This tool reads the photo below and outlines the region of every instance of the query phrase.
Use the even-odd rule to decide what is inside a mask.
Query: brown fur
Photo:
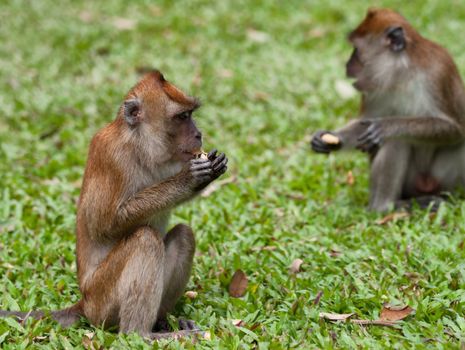
[[[346,66],[348,76],[356,79],[355,86],[362,94],[360,117],[334,133],[341,141],[337,148],[357,148],[370,153],[371,165],[371,179],[370,208],[381,212],[393,205],[403,206],[402,199],[416,198],[425,194],[437,194],[443,191],[453,191],[465,183],[465,89],[453,59],[443,47],[421,36],[400,14],[388,9],[370,9],[365,18],[349,35],[349,40],[355,48]],[[315,151],[327,153],[333,149],[323,143],[320,137],[322,132],[318,132],[311,143]],[[398,36],[389,36],[395,30]],[[396,42],[403,46],[394,46]]]
[[[151,72],[131,89],[126,98],[136,98],[142,101],[142,121],[151,134],[144,135],[142,130],[135,131],[129,130],[122,117],[123,107],[119,112],[117,119],[98,133],[92,141],[78,209],[77,222],[77,253],[79,282],[84,302],[84,313],[93,323],[119,327],[122,332],[135,331],[147,335],[157,319],[164,289],[164,267],[174,265],[175,261],[165,261],[165,244],[163,240],[170,209],[193,196],[194,192],[189,186],[190,177],[182,171],[183,163],[175,156],[179,146],[171,142],[185,142],[184,148],[200,148],[200,143],[194,145],[186,133],[166,138],[166,132],[177,133],[176,128],[172,126],[174,115],[188,108],[193,109],[197,107],[195,99],[187,96],[164,79],[160,72]],[[178,256],[176,264],[190,266],[182,274],[184,284],[177,287],[182,291],[189,275],[193,256],[194,243],[192,239],[186,253]]]
[[[171,209],[195,196],[201,189],[226,171],[227,157],[211,152],[208,159],[194,159],[193,153],[202,146],[201,135],[190,115],[199,105],[196,99],[187,95],[163,78],[160,72],[155,71],[148,74],[129,91],[114,121],[99,131],[91,141],[77,212],[77,264],[79,285],[83,299],[73,307],[52,313],[53,317],[66,327],[83,315],[95,326],[117,327],[120,332],[135,332],[151,338],[165,338],[167,334],[153,334],[152,329],[157,321],[161,322],[173,308],[189,280],[195,248],[195,239],[192,231],[188,226],[178,225],[168,232],[167,227]],[[42,311],[30,314],[0,311],[0,316],[23,316],[44,317]],[[190,328],[180,333],[173,333],[173,337],[189,334]],[[188,321],[185,325],[192,326]]]

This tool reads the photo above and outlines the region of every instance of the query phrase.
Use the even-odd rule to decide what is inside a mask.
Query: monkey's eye
[[[175,115],[176,119],[181,120],[186,120],[191,118],[192,112],[193,111],[188,111]]]

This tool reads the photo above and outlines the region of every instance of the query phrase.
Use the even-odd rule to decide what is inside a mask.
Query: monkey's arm
[[[312,139],[311,144],[312,148],[315,152],[322,153],[327,153],[338,150],[343,149],[352,149],[356,148],[359,142],[357,138],[367,130],[367,125],[365,125],[363,119],[357,119],[351,121],[345,126],[333,132],[329,131],[321,130],[315,133]],[[330,144],[324,141],[321,137],[326,134],[330,134],[335,136],[340,139],[338,144]]]
[[[154,214],[168,210],[192,198],[211,182],[220,176],[226,171],[228,159],[224,154],[217,155],[216,150],[209,153],[208,159],[198,159],[192,160],[190,166],[171,178],[142,190],[137,193],[122,203],[118,206],[110,233],[112,235],[121,235],[133,228],[146,223]]]
[[[362,122],[367,128],[365,132],[361,133],[357,140],[357,148],[369,152],[371,149],[379,147],[385,140],[396,139],[404,139],[412,142],[425,143],[439,145],[451,145],[463,141],[465,137],[465,132],[464,127],[451,118],[445,116],[435,117],[409,117],[396,117],[377,119],[367,119]]]

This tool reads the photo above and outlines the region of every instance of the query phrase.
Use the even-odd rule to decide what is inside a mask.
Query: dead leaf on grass
[[[335,249],[331,249],[329,253],[330,256],[334,258],[336,257],[340,257],[338,256],[342,255],[342,252]]]
[[[245,326],[245,322],[243,320],[239,319],[234,319],[230,321],[232,322],[232,324],[237,327],[241,327]]]
[[[301,259],[295,259],[292,263],[289,269],[289,272],[292,274],[296,274],[301,271],[301,265],[302,265],[304,261]]]
[[[120,17],[116,17],[118,18],[114,18],[112,23],[115,28],[121,30],[130,30],[135,28],[136,26],[136,21],[135,21],[132,19]]]
[[[313,302],[313,305],[318,305],[320,301],[323,294],[323,291],[319,291],[316,296]]]
[[[368,325],[385,326],[392,327],[398,325],[400,320],[402,320],[408,316],[415,310],[408,306],[398,306],[384,305],[380,315],[380,318],[376,320],[351,319],[350,322],[354,324],[361,325]],[[348,319],[356,313],[344,314],[320,313],[320,317],[332,321],[343,321]]]
[[[394,326],[399,323],[394,321],[376,320],[364,320],[354,319],[349,322],[360,325],[371,325],[386,326],[390,326],[390,327]]]
[[[380,320],[383,321],[397,321],[402,320],[408,316],[413,313],[414,309],[408,306],[395,306],[387,305],[388,304],[384,305],[380,315]]]
[[[273,251],[277,249],[277,246],[261,246],[257,247],[252,247],[251,250],[255,252],[266,251]]]
[[[94,336],[94,333],[92,332],[88,333],[85,333],[81,340],[82,342],[83,347],[87,350],[95,350],[96,348],[92,340]]]
[[[247,37],[250,41],[260,43],[264,43],[268,41],[269,41],[270,37],[268,33],[260,31],[253,29],[248,29],[247,32]]]
[[[207,340],[211,340],[211,335],[210,331],[205,331],[203,334],[203,339]]]
[[[218,76],[221,78],[226,78],[224,79],[232,78],[234,76],[234,72],[232,70],[226,69],[221,69],[220,71],[219,69]]]
[[[238,298],[243,296],[245,294],[248,284],[248,279],[246,275],[243,271],[239,269],[240,270],[236,270],[231,280],[231,282],[229,286],[229,292],[230,296]]]
[[[352,171],[348,171],[346,178],[346,181],[349,186],[353,186],[355,182],[355,178]]]
[[[187,291],[186,290],[185,295],[188,299],[194,300],[193,299],[197,298],[198,294],[196,291]]]
[[[89,23],[93,21],[94,19],[94,14],[89,11],[85,11],[85,10],[81,12],[80,12],[78,16],[81,21],[85,23]]]
[[[410,216],[409,213],[405,212],[395,212],[390,214],[389,214],[384,217],[383,218],[376,221],[376,224],[381,225],[383,225],[389,222],[398,220],[399,219],[405,218]]]

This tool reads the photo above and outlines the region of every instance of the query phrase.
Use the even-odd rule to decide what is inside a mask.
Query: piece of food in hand
[[[198,159],[208,159],[208,154],[202,150],[200,150],[194,154],[195,158]]]
[[[328,133],[321,135],[321,139],[326,143],[332,145],[337,145],[340,143],[340,139],[336,136]]]

